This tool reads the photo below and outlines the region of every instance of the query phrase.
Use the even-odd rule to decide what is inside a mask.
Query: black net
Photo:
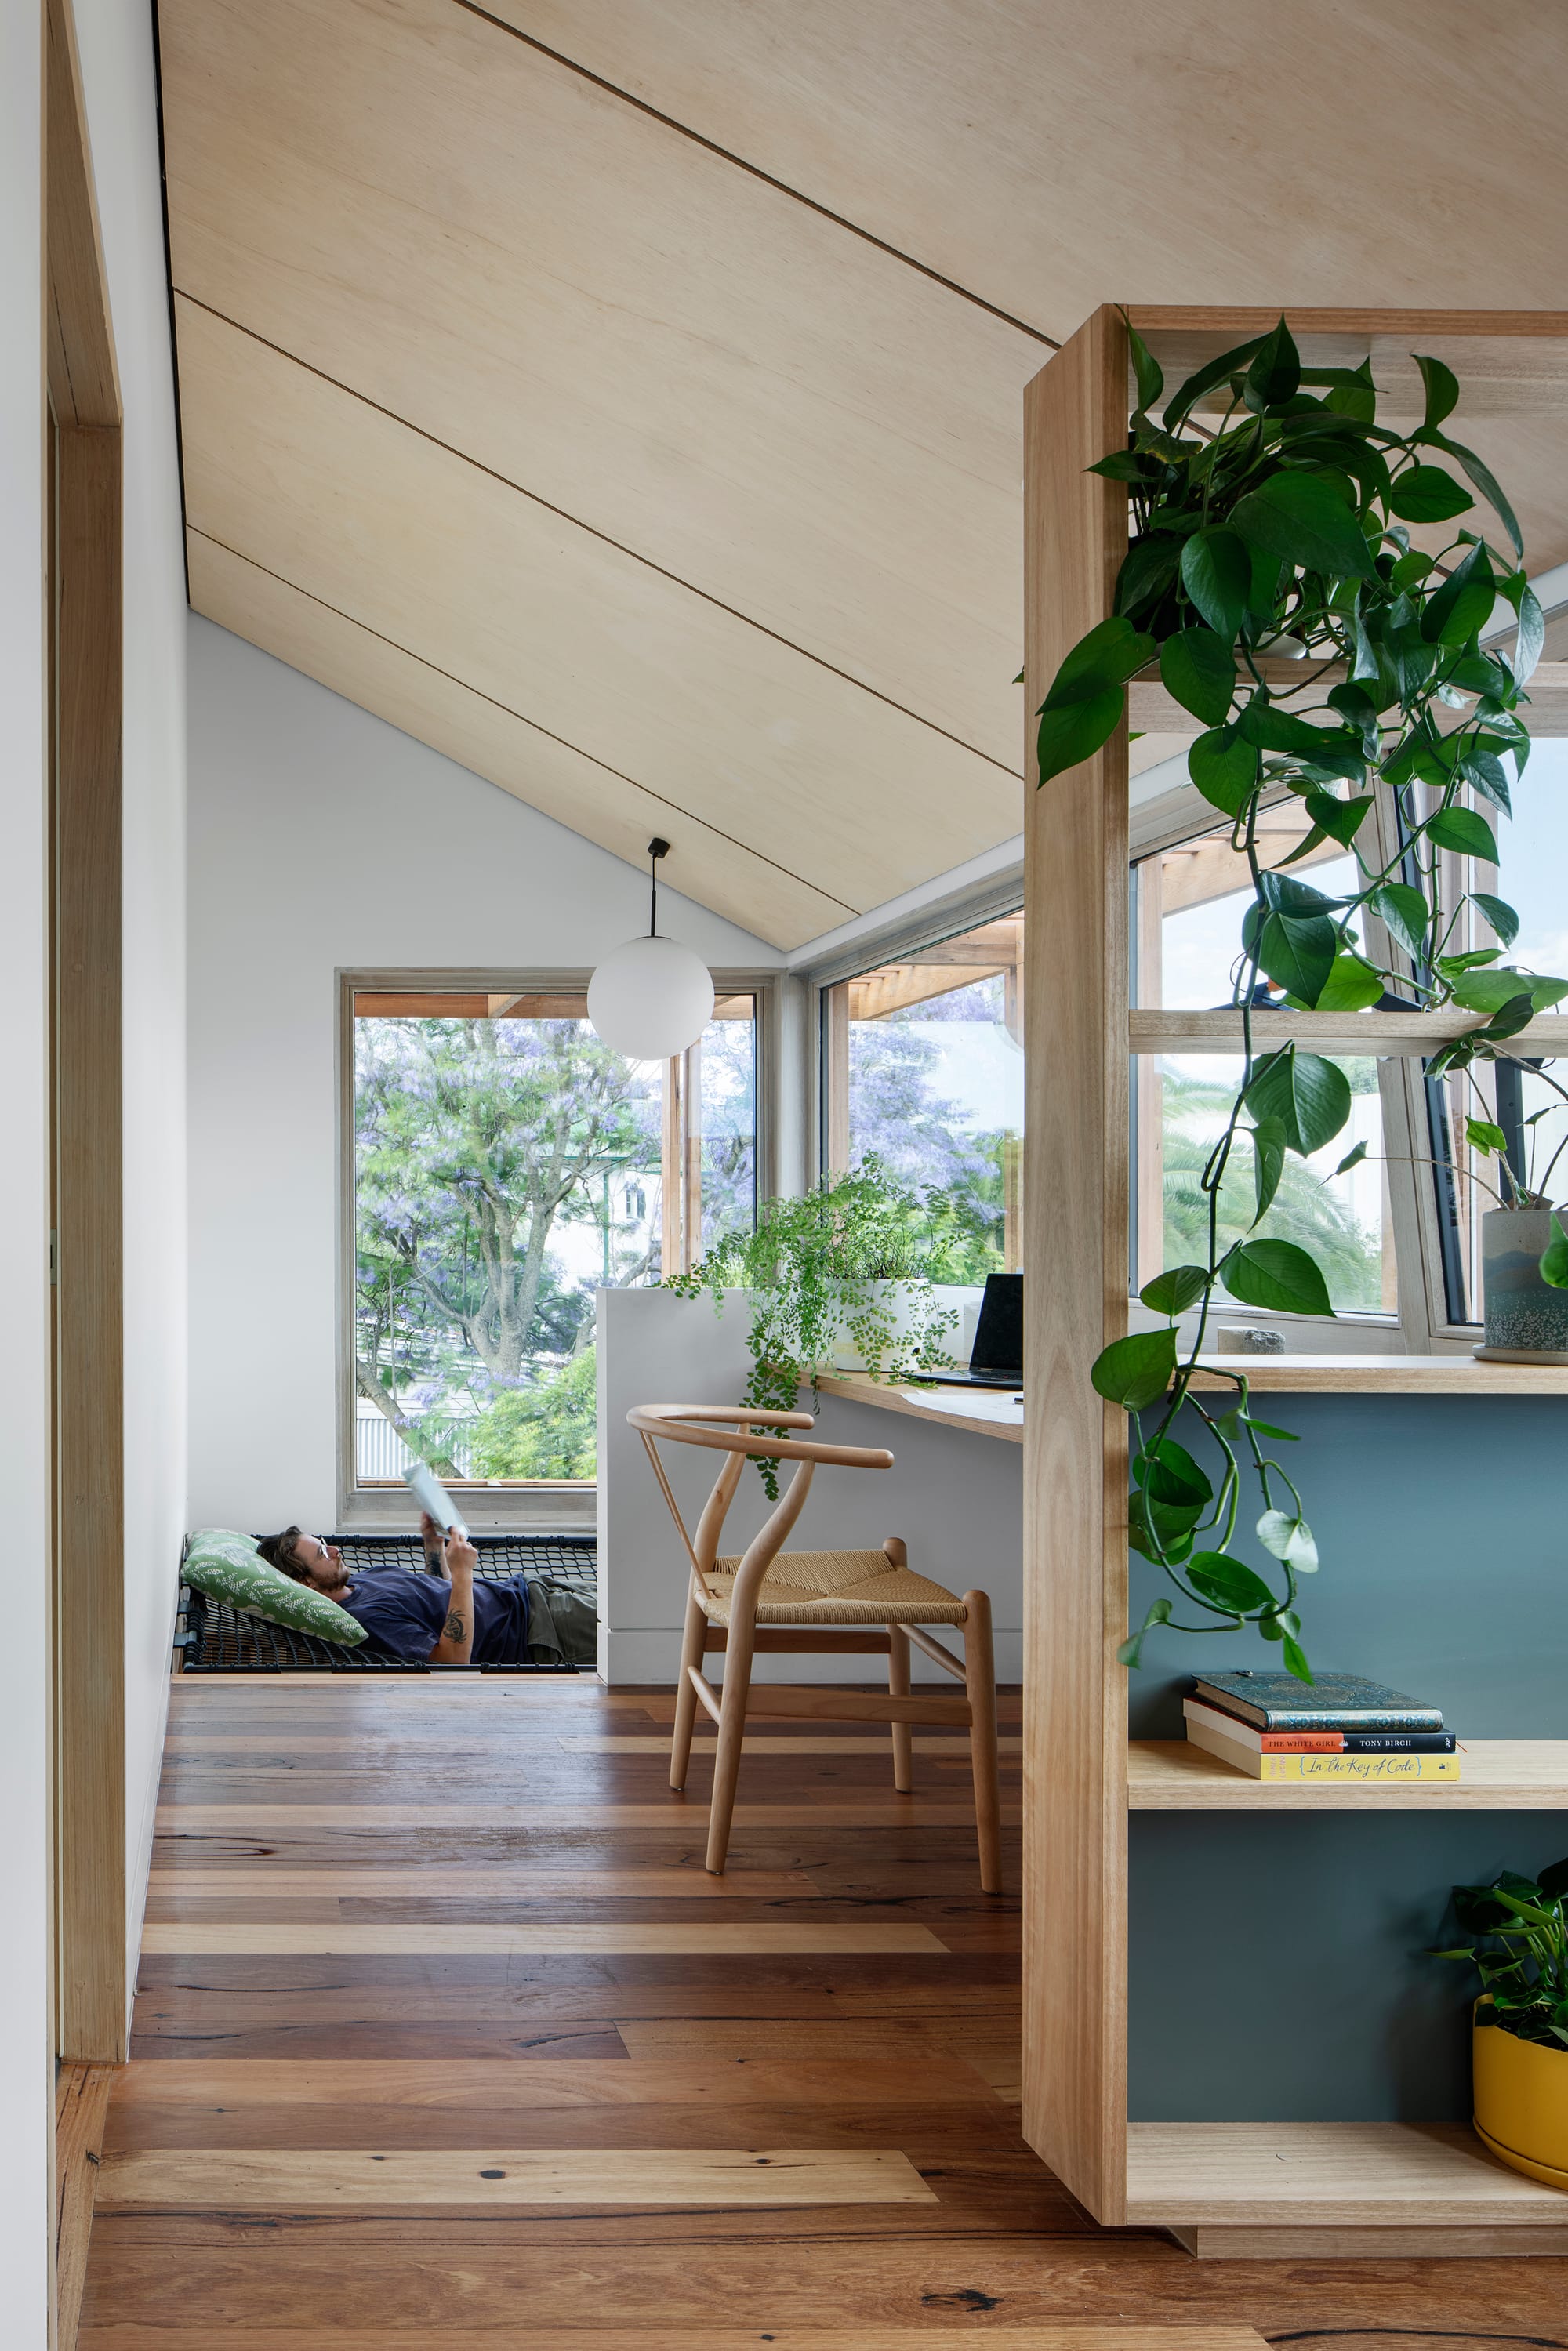
[[[174,1646],[183,1652],[185,1673],[310,1671],[397,1676],[450,1673],[558,1674],[577,1669],[557,1665],[441,1667],[367,1653],[369,1645],[350,1649],[252,1615],[182,1583]],[[479,1555],[476,1576],[503,1582],[520,1573],[570,1586],[592,1605],[598,1594],[595,1537],[474,1535],[470,1536]],[[420,1571],[424,1558],[419,1538],[348,1534],[329,1538],[353,1564],[366,1568],[394,1565]]]

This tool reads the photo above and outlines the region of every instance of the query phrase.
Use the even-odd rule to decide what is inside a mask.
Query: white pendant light
[[[594,971],[588,988],[588,1015],[601,1041],[632,1060],[648,1061],[672,1059],[697,1041],[712,1017],[715,995],[711,975],[703,961],[690,949],[656,933],[657,861],[669,853],[669,842],[656,838],[649,843],[653,883],[650,932],[615,949]]]

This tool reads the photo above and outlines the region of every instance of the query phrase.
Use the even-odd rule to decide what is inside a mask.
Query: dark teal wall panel
[[[1427,1959],[1451,1883],[1541,1866],[1568,1852],[1568,1814],[1432,1812],[1358,1814],[1134,1814],[1130,1896],[1131,2112],[1134,2119],[1463,2119],[1469,2110],[1464,1971]],[[1568,1738],[1568,1400],[1267,1395],[1259,1408],[1303,1440],[1285,1449],[1323,1558],[1320,1574],[1303,1582],[1304,1638],[1321,1667],[1367,1674],[1441,1706],[1460,1738]],[[1182,1699],[1194,1671],[1270,1664],[1272,1654],[1252,1636],[1153,1635],[1130,1685],[1134,1737],[1180,1737]],[[1144,1562],[1134,1561],[1134,1616],[1162,1585]]]

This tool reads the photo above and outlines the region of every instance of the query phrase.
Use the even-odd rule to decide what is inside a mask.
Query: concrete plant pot
[[[1551,1236],[1552,1211],[1544,1208],[1498,1208],[1481,1217],[1485,1343],[1475,1352],[1483,1360],[1568,1364],[1568,1290],[1552,1287],[1542,1279],[1539,1261]]]

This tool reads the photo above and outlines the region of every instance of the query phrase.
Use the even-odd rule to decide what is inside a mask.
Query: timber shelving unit
[[[1273,1786],[1242,1779],[1173,1743],[1127,1744],[1127,1679],[1113,1653],[1127,1631],[1127,1420],[1092,1392],[1088,1365],[1128,1325],[1129,1055],[1137,1050],[1224,1050],[1239,1020],[1228,1013],[1131,1012],[1128,999],[1128,737],[1124,725],[1096,757],[1027,795],[1026,998],[1029,1041],[1024,1254],[1031,1360],[1024,1444],[1025,1672],[1025,2137],[1100,2222],[1166,2226],[1197,2253],[1568,2252],[1568,2196],[1497,2165],[1466,2128],[1385,2124],[1128,2124],[1128,1811],[1343,1811],[1402,1808],[1417,1791]],[[1125,440],[1131,402],[1126,330],[1115,307],[1099,309],[1030,383],[1026,397],[1026,703],[1034,713],[1064,653],[1109,612],[1127,532],[1125,490],[1084,468]],[[1467,413],[1534,417],[1568,408],[1568,314],[1288,310],[1308,365],[1372,363],[1381,388],[1414,380],[1413,350],[1450,359],[1467,391]],[[1249,1358],[1256,1384],[1437,1394],[1568,1394],[1568,1371],[1487,1365],[1452,1355],[1422,1359]],[[1418,1791],[1422,1807],[1568,1808],[1568,1742],[1492,1741],[1468,1747],[1464,1782]],[[1253,1031],[1343,1050],[1421,1053],[1462,1025],[1452,1017],[1281,1014],[1257,1015]],[[1133,308],[1130,316],[1175,384],[1211,356],[1272,326],[1274,310]],[[1568,732],[1568,664],[1544,664],[1531,688],[1537,731]],[[1173,736],[1198,731],[1153,682],[1134,681],[1131,725]],[[1518,1042],[1554,1052],[1568,1040],[1568,1018],[1535,1022]]]

